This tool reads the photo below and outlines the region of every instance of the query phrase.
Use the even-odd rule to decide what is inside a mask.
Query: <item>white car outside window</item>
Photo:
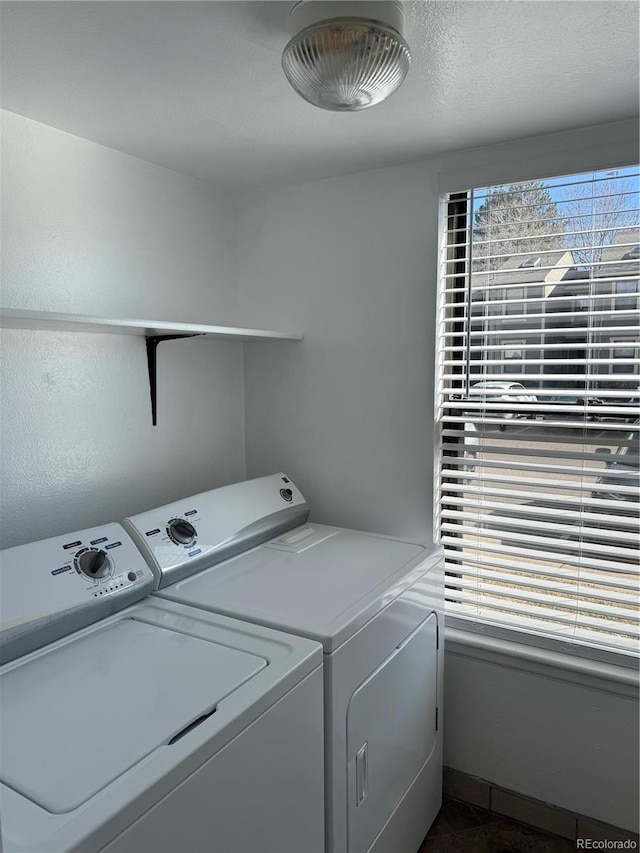
[[[537,403],[537,397],[533,394],[521,383],[501,380],[481,380],[471,385],[467,399],[471,402],[494,403],[505,403],[505,411],[497,411],[494,415],[508,420],[517,417],[527,417],[527,412],[520,412],[508,411],[508,405],[512,403]]]

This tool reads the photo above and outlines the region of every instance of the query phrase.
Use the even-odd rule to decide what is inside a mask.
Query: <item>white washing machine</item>
[[[0,556],[1,603],[0,650],[0,773],[1,849],[6,853],[60,853],[104,851],[110,853],[265,853],[316,853],[324,846],[322,680],[322,649],[318,643],[150,596],[156,580],[121,525],[111,524],[6,550]]]
[[[124,522],[159,580],[158,597],[280,629],[322,643],[324,650],[326,786],[326,836],[328,853],[371,851],[415,853],[441,805],[442,749],[442,649],[443,562],[441,548],[307,522],[310,510],[299,490],[283,473],[216,489],[128,519]]]

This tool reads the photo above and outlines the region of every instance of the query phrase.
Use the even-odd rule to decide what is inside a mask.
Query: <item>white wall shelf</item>
[[[213,340],[242,341],[276,340],[302,340],[302,334],[234,327],[113,318],[52,312],[45,312],[26,309],[6,309],[0,309],[0,327],[16,329],[137,335],[145,338],[149,376],[153,426],[157,423],[156,351],[158,344],[164,341],[192,337]]]
[[[244,341],[267,340],[300,340],[304,336],[300,333],[291,333],[268,330],[159,321],[110,318],[95,316],[5,308],[0,310],[0,327],[18,329],[78,332],[87,332],[138,335],[146,338],[170,335],[188,335],[201,336],[207,339]]]

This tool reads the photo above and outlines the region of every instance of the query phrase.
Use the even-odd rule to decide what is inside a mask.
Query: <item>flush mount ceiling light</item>
[[[302,0],[290,11],[289,22],[293,36],[284,49],[282,60],[283,70],[292,87],[307,101],[324,109],[336,111],[355,111],[364,109],[384,100],[398,88],[407,74],[411,59],[409,49],[403,37],[404,15],[401,3],[390,0]]]

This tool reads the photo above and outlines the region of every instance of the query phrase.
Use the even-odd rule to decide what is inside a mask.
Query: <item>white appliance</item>
[[[111,524],[2,551],[1,556],[0,778],[1,848],[5,853],[94,853],[193,853],[316,852],[324,846],[322,682],[322,649],[318,643],[146,595],[155,588],[154,576],[120,524]]]
[[[367,851],[415,853],[441,805],[442,745],[442,648],[443,562],[441,548],[307,522],[310,508],[297,488],[283,473],[216,489],[125,520],[125,525],[143,552],[159,581],[158,597],[266,625],[321,642],[324,649],[326,783],[326,849],[332,853]]]

